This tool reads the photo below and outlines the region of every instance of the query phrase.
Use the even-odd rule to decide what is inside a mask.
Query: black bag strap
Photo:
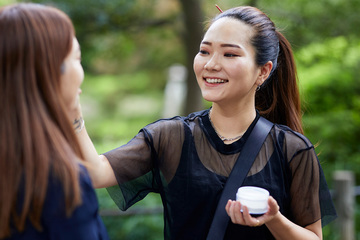
[[[273,126],[273,123],[262,117],[260,117],[258,121],[254,127],[249,137],[245,143],[241,152],[227,180],[219,201],[216,209],[212,223],[210,229],[208,233],[207,240],[218,240],[223,239],[229,222],[230,218],[226,212],[225,207],[229,199],[235,199],[236,193],[238,188],[243,184],[244,180],[261,148],[266,138]]]

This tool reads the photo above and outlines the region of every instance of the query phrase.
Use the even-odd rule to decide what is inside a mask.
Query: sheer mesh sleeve
[[[149,172],[152,168],[151,153],[149,148],[146,142],[143,132],[139,132],[132,140],[125,145],[110,151],[104,154],[108,159],[113,169],[118,182],[120,184],[133,180]]]
[[[316,160],[316,156],[312,148],[308,148],[308,149],[296,154],[293,158],[290,163],[290,167],[292,171],[293,180],[292,180],[290,193],[292,198],[291,204],[293,212],[295,222],[302,226],[305,226],[315,222],[320,219],[321,219],[321,215],[319,199],[319,168]]]
[[[160,120],[145,127],[129,142],[125,145],[110,151],[104,154],[108,159],[112,167],[119,185],[107,188],[110,195],[120,209],[125,210],[132,205],[146,196],[150,192],[160,192],[154,177],[155,171],[160,170],[163,177],[169,182],[175,173],[181,156],[182,143],[184,140],[183,122],[179,119]]]
[[[322,225],[325,225],[337,217],[328,188],[319,162],[313,146],[307,139],[302,136],[302,138],[294,138],[291,136],[286,138],[287,146],[291,146],[291,149],[287,149],[288,159],[290,159],[290,167],[292,174],[292,179],[290,192],[291,196],[291,207],[295,222],[304,227],[317,221],[322,219]]]
[[[152,176],[151,168],[152,170],[151,152],[145,140],[143,132],[139,132],[130,142],[125,145],[110,151],[104,154],[108,159],[112,167],[118,183],[118,185],[107,188],[109,194],[120,209],[125,210],[133,204],[146,196],[152,187]]]

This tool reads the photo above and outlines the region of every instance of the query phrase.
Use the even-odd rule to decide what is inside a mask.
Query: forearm
[[[91,140],[86,130],[86,126],[77,133],[77,135],[81,148],[84,158],[87,164],[86,165],[92,180],[92,182],[95,188],[100,188],[112,186],[117,184],[115,176],[109,162],[105,156],[99,156],[94,145]]]
[[[322,240],[321,220],[314,223],[305,228],[302,227],[292,222],[285,217],[279,212],[278,212],[272,220],[266,223],[267,228],[269,229],[272,234],[277,240],[288,239],[297,240],[297,239],[301,240],[305,239],[310,240]]]

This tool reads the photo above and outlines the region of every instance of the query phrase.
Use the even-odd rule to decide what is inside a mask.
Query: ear
[[[272,69],[273,65],[272,61],[268,61],[268,62],[264,64],[264,65],[260,67],[260,73],[258,77],[257,84],[259,86],[263,84],[264,82],[269,76]]]

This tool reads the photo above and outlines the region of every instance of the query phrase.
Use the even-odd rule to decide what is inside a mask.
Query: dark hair
[[[2,66],[0,74],[0,166],[0,239],[10,235],[10,221],[18,231],[23,231],[27,220],[31,222],[37,230],[41,230],[41,215],[48,185],[48,178],[53,174],[63,187],[65,203],[64,208],[68,216],[81,202],[81,195],[78,177],[79,169],[77,160],[82,157],[81,149],[68,116],[68,112],[61,94],[61,65],[71,50],[73,39],[75,35],[72,23],[66,14],[56,8],[30,3],[23,3],[0,7],[0,65]]]
[[[255,50],[256,54],[255,60],[258,66],[262,66],[270,61],[274,64],[269,77],[257,92],[255,98],[256,107],[261,115],[275,123],[287,125],[294,130],[303,133],[301,117],[302,119],[300,98],[297,83],[297,76],[295,62],[290,44],[284,36],[276,29],[275,25],[267,15],[255,7],[244,6],[230,9],[218,15],[213,22],[221,18],[228,17],[242,21],[253,28],[254,34],[250,41]]]

